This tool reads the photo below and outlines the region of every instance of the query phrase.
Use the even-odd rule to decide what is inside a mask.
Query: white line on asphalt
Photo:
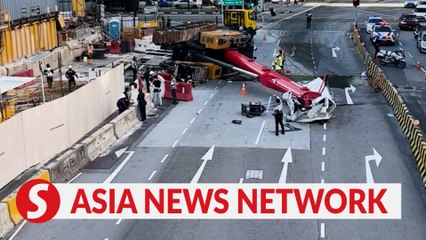
[[[400,42],[399,43],[399,44],[402,48],[403,44]]]
[[[163,158],[160,163],[162,163],[166,160],[169,155],[170,154],[166,154]]]
[[[316,70],[316,66],[314,66],[315,71]]]
[[[244,178],[240,178],[239,183],[240,184],[242,184],[244,180]]]
[[[191,124],[195,121],[195,117],[190,121],[190,125]]]
[[[182,135],[184,135],[188,129],[189,128],[185,128],[182,133]]]
[[[148,181],[151,181],[152,177],[153,178],[157,171],[155,169],[151,174],[149,178],[148,177]]]
[[[263,130],[266,122],[265,119],[262,123],[262,125],[259,131],[255,144],[256,146],[258,144]]]
[[[279,44],[281,40],[282,39],[279,39],[276,45],[277,46],[279,46]]]
[[[321,184],[324,184],[325,182],[325,180],[323,179],[321,179]]]
[[[323,142],[326,142],[326,134],[324,134],[323,137]]]
[[[179,140],[176,140],[172,146],[172,148],[176,148],[174,147],[178,144]]]
[[[116,225],[119,225],[122,221],[124,219],[119,219],[116,223]]]
[[[315,61],[313,61],[313,65],[315,65]]]
[[[215,93],[211,93],[210,96],[210,98],[212,98],[214,94]]]
[[[314,60],[314,56],[312,54],[312,60]]]
[[[321,223],[320,228],[320,236],[321,238],[325,238],[325,223]]]
[[[9,239],[9,240],[13,240],[20,231],[20,229],[21,231],[23,227],[27,222],[27,220],[24,220],[22,223],[14,233]]]
[[[327,127],[327,124],[325,123],[323,125],[325,131]]]
[[[424,68],[422,66],[421,69],[424,73],[426,72]]]
[[[202,110],[203,109],[198,109],[200,110],[196,113],[199,114],[200,114]]]
[[[215,89],[215,92],[218,88],[219,87],[215,87],[214,91]]]
[[[81,172],[78,174],[73,178],[67,182],[68,184],[71,183],[81,175],[82,175],[82,172]]]
[[[104,240],[109,240],[109,238],[105,238]]]
[[[113,172],[103,183],[111,183],[121,170],[130,159],[133,156],[134,152],[135,151],[125,151],[129,154],[128,155],[123,161]]]
[[[270,105],[272,97],[273,96],[270,96],[268,101],[267,110],[265,111],[269,112]]]
[[[321,165],[321,171],[325,171],[325,162],[322,162]]]
[[[277,56],[276,55],[276,50],[277,52],[276,48],[273,53],[273,57]]]
[[[409,51],[408,54],[412,59],[413,57],[413,56]]]
[[[322,149],[322,155],[325,155],[326,151],[326,148],[324,146]]]
[[[206,100],[203,105],[205,105],[203,106],[207,105],[208,101],[209,100]]]

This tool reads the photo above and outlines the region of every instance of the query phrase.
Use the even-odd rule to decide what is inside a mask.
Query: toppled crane
[[[163,45],[161,46],[171,45],[179,43],[183,43],[191,40],[195,36],[201,32],[216,30],[216,24],[213,22],[197,22],[195,23],[191,23],[183,25],[175,26],[168,29],[159,29],[153,32],[153,43],[157,45]]]

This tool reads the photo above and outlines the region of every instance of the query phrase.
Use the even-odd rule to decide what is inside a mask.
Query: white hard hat
[[[72,69],[72,65],[69,65],[69,69]]]
[[[155,74],[154,71],[149,71],[151,72],[148,74],[153,75]]]

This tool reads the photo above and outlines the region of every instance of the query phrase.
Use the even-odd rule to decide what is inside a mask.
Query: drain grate
[[[247,170],[246,172],[245,179],[263,179],[263,170]]]

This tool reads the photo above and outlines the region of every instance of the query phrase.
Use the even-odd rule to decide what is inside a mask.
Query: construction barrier
[[[22,71],[14,74],[13,76],[20,77],[34,77],[34,71],[32,69],[29,69]]]
[[[10,218],[8,207],[7,203],[1,202],[0,203],[0,239],[2,239],[7,233],[13,229],[14,225]]]
[[[193,100],[192,89],[192,85],[188,83],[177,82],[176,96],[177,100],[184,101],[191,101]],[[167,81],[167,80],[164,82],[165,86],[165,91],[164,98],[171,99],[172,99],[171,88],[171,81]]]
[[[20,223],[23,219],[23,218],[18,211],[16,204],[16,196],[19,189],[19,188],[12,193],[4,199],[3,198],[2,203],[6,203],[8,207],[9,216],[11,220],[15,225]],[[42,170],[35,175],[30,179],[41,179],[46,180],[50,182],[50,178],[49,173],[47,170]]]
[[[132,107],[127,110],[115,118],[110,122],[113,126],[114,133],[116,138],[118,139],[120,138],[130,130],[139,120],[137,116],[136,107]]]
[[[85,151],[85,144],[78,144],[60,156],[56,158],[44,167],[44,169],[48,170],[50,174],[51,182],[58,183],[65,182],[69,180],[79,171],[88,164],[90,160],[89,160]]]
[[[114,132],[113,124],[108,123],[104,126],[91,135],[81,142],[81,143],[85,145],[86,151],[91,161],[95,159],[116,141],[116,138]]]
[[[351,37],[355,45],[355,50],[365,66],[369,77],[370,75],[372,80],[370,83],[373,87],[379,87],[386,99],[393,109],[397,120],[404,134],[408,140],[425,188],[426,188],[426,141],[418,125],[419,123],[411,114],[403,99],[399,94],[397,90],[389,80],[380,68],[374,61],[360,40],[359,30],[354,27]]]

